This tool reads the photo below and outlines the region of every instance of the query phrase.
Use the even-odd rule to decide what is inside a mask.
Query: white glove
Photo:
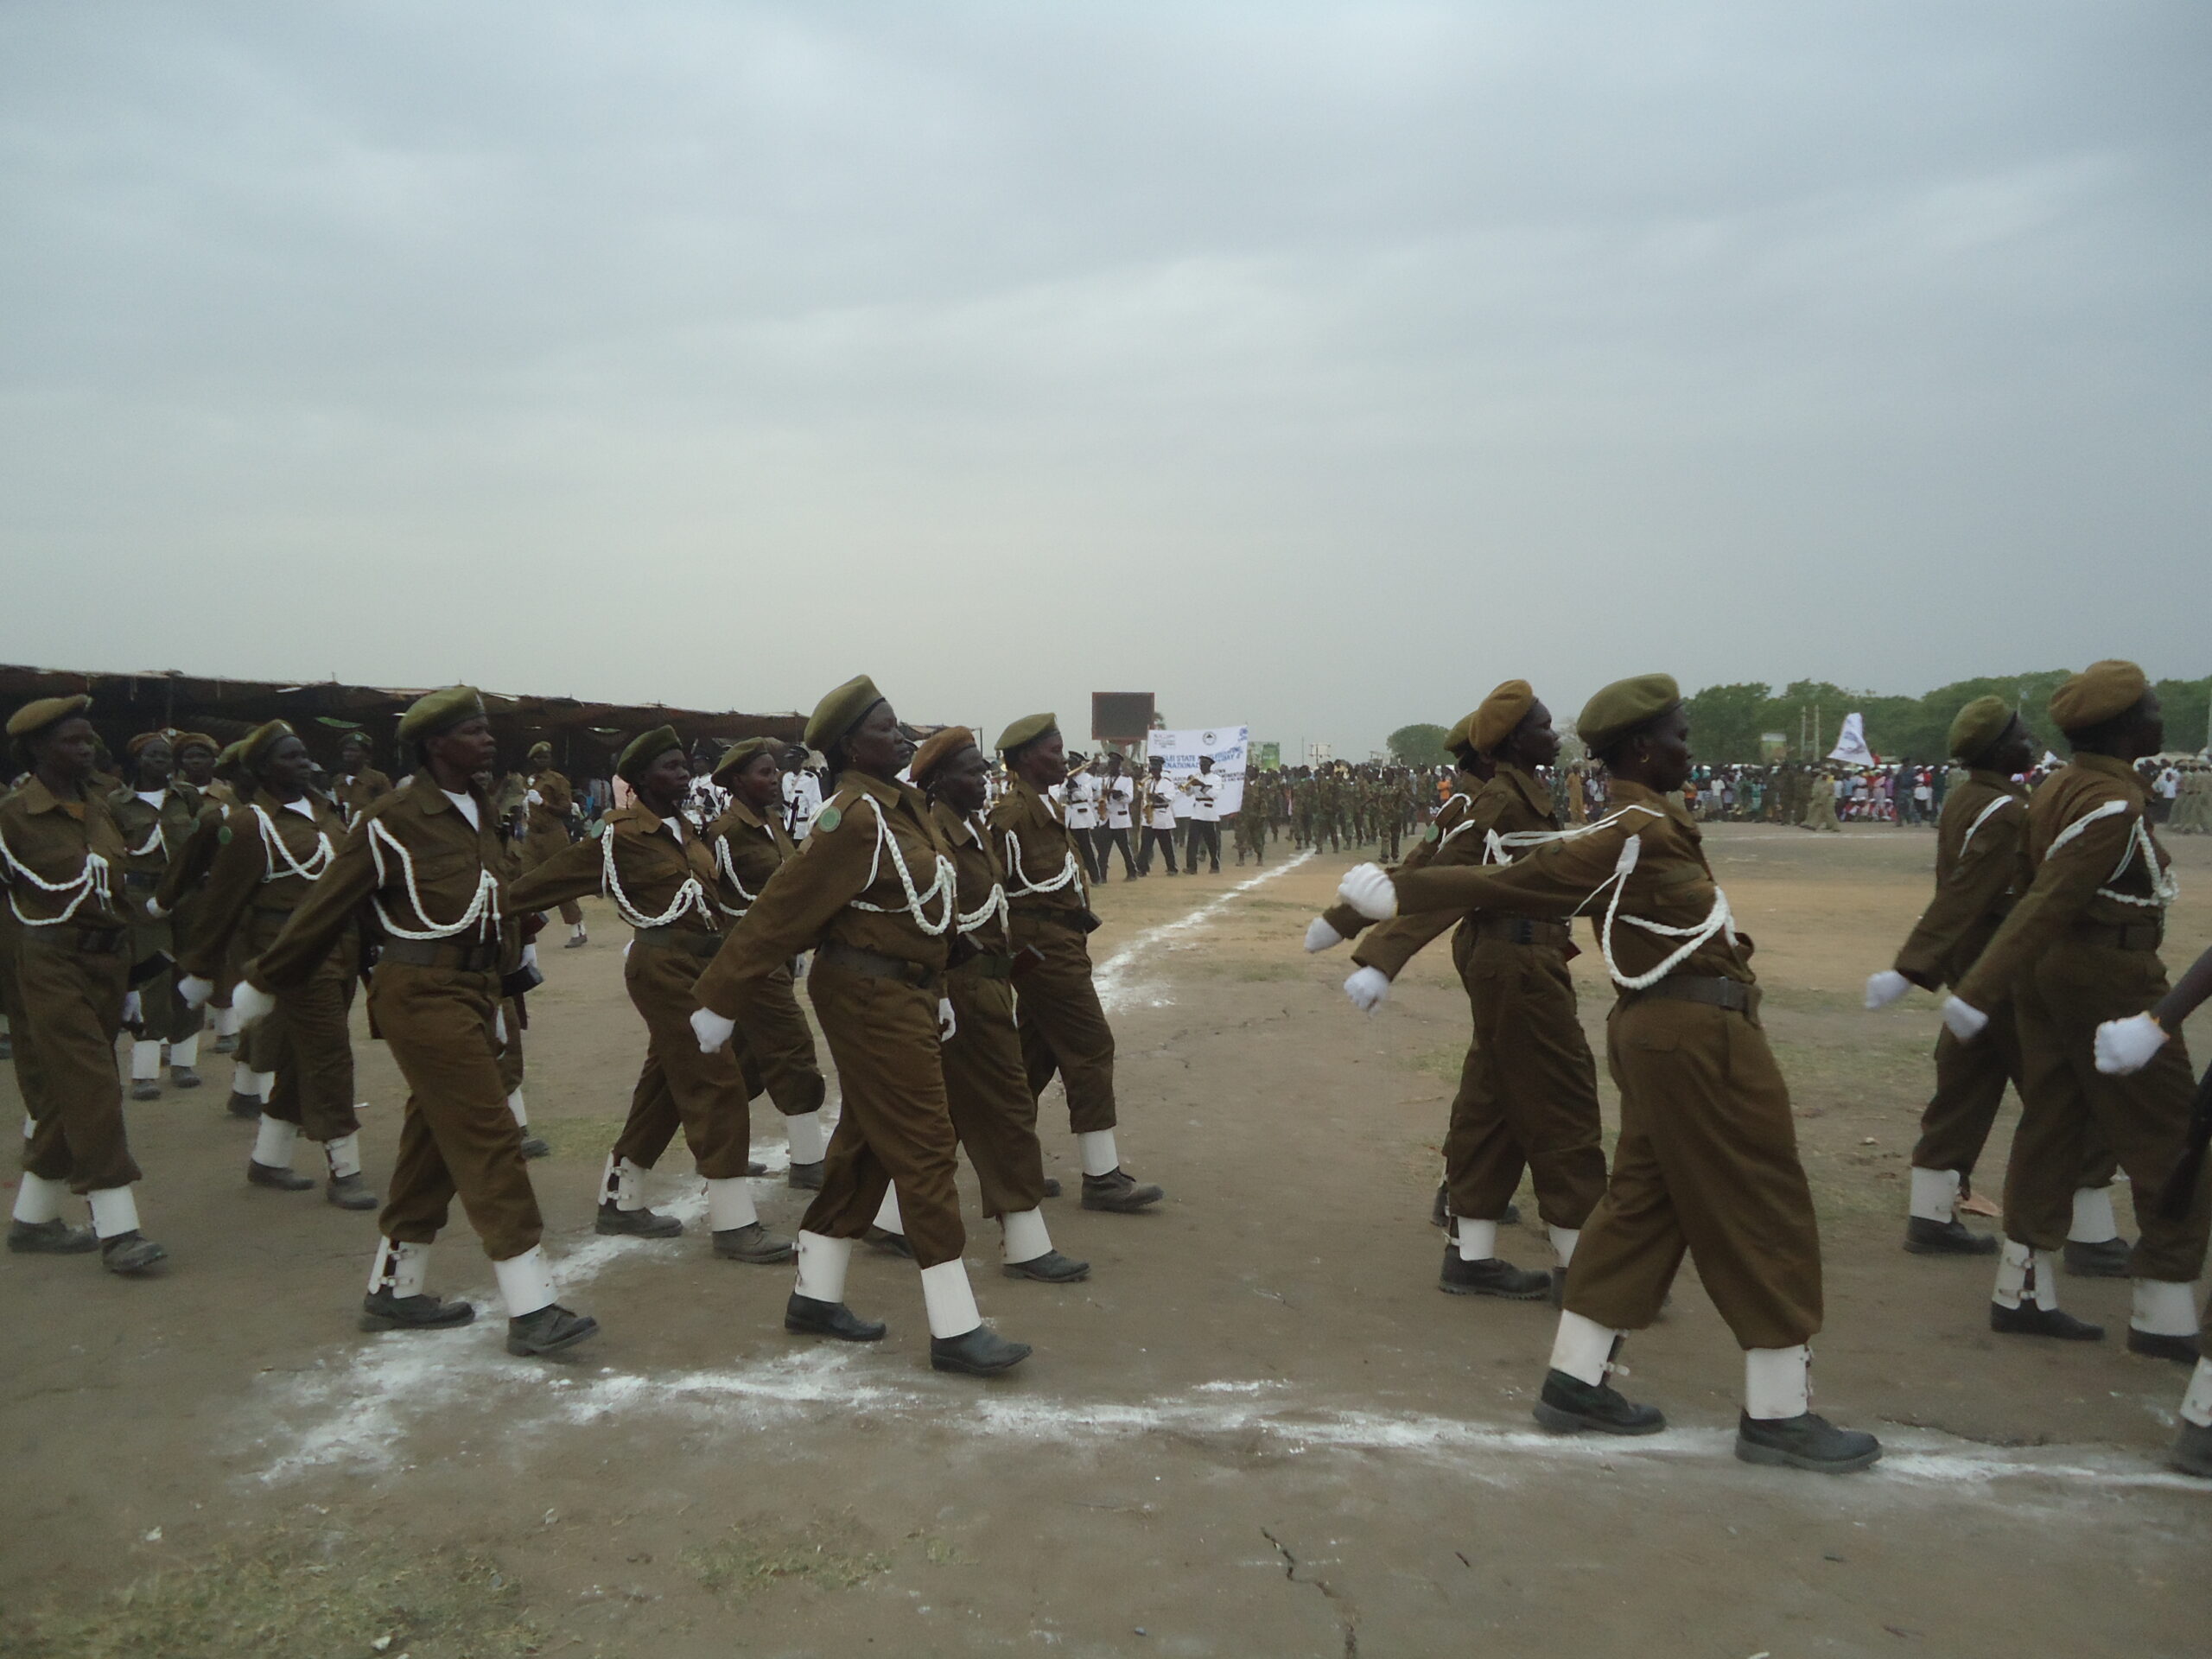
[[[196,1010],[203,1007],[212,995],[214,987],[211,981],[186,975],[176,982],[177,992],[188,1008]]]
[[[538,964],[537,950],[534,941],[525,944],[521,954],[520,964],[523,969],[536,969]]]
[[[1353,1003],[1362,1013],[1371,1014],[1388,998],[1391,980],[1381,970],[1372,967],[1363,967],[1355,971],[1344,983],[1344,990]]]
[[[156,898],[149,898],[145,900],[144,908],[146,914],[154,920],[166,919],[170,912],[162,907]]]
[[[1988,1024],[1988,1015],[1952,995],[1945,1001],[1942,1009],[1944,1024],[1960,1040],[1970,1040],[1979,1036]]]
[[[706,1008],[702,1007],[695,1010],[689,1019],[702,1053],[717,1053],[728,1045],[736,1030],[735,1021],[719,1015]]]
[[[949,996],[939,999],[938,1012],[939,1025],[939,1035],[941,1043],[951,1039],[957,1033],[957,1020],[953,1005]]]
[[[1373,921],[1388,920],[1397,913],[1397,896],[1394,881],[1380,865],[1370,862],[1357,865],[1344,876],[1338,890],[1338,898]]]
[[[242,1027],[274,1011],[276,1001],[272,995],[252,986],[250,982],[241,979],[232,989],[232,1005],[238,1027]]]
[[[1911,987],[1911,982],[1904,976],[1893,970],[1884,970],[1870,976],[1866,986],[1865,1007],[1872,1012],[1888,1006],[1903,997]]]
[[[494,1022],[493,1033],[497,1045],[503,1048],[508,1044],[508,1033],[504,1013],[504,1003],[495,1008]]]
[[[2148,1012],[2127,1019],[2104,1022],[2098,1027],[2094,1039],[2095,1065],[2100,1073],[2126,1076],[2145,1067],[2171,1038]]]
[[[1317,918],[1310,923],[1304,939],[1304,948],[1309,954],[1324,952],[1344,942],[1344,938],[1325,918]]]
[[[139,1023],[143,1019],[141,994],[137,990],[127,992],[123,1004],[121,1021],[124,1026],[132,1026]]]

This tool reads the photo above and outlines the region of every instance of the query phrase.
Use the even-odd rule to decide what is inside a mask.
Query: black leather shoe
[[[830,1302],[794,1294],[788,1298],[784,1320],[785,1330],[789,1333],[823,1336],[850,1342],[872,1342],[882,1339],[888,1327],[882,1322],[861,1319],[842,1302]]]
[[[101,1241],[103,1264],[107,1271],[124,1275],[134,1275],[144,1273],[166,1258],[167,1251],[134,1230]]]
[[[1429,1217],[1431,1225],[1449,1231],[1451,1218],[1448,1208],[1448,1184],[1440,1183],[1435,1192]]]
[[[41,1223],[33,1224],[12,1220],[7,1239],[8,1250],[16,1253],[71,1255],[92,1252],[100,1243],[92,1228],[72,1228],[58,1218]]]
[[[2094,1243],[2084,1243],[2069,1240],[2063,1247],[2064,1271],[2074,1276],[2111,1278],[2130,1278],[2131,1243],[2122,1237]]]
[[[173,1065],[170,1069],[170,1081],[173,1086],[180,1090],[190,1090],[201,1086],[203,1081],[193,1068]]]
[[[1838,1428],[1818,1415],[1808,1412],[1783,1420],[1755,1420],[1741,1415],[1734,1454],[1739,1460],[1758,1465],[1791,1467],[1827,1473],[1847,1473],[1868,1467],[1882,1455],[1878,1441],[1870,1433]]]
[[[1160,1201],[1164,1196],[1163,1189],[1156,1185],[1139,1184],[1124,1171],[1118,1167],[1103,1177],[1084,1176],[1081,1205],[1084,1209],[1116,1213],[1135,1213]]]
[[[1044,1180],[1042,1189],[1042,1198],[1056,1198],[1061,1196],[1063,1190],[1061,1182],[1056,1178],[1046,1177]]]
[[[1087,1279],[1090,1271],[1090,1263],[1071,1258],[1054,1249],[1025,1262],[1003,1264],[1002,1272],[1007,1278],[1027,1279],[1050,1283],[1073,1283]]]
[[[797,1254],[794,1240],[770,1232],[758,1221],[743,1227],[713,1231],[712,1236],[713,1254],[718,1258],[758,1264],[772,1264],[790,1261]]]
[[[746,1173],[748,1178],[757,1178],[764,1175],[767,1173],[766,1164],[756,1160],[749,1160],[747,1166]]]
[[[1498,1224],[1501,1227],[1517,1225],[1521,1220],[1521,1214],[1516,1203],[1510,1201],[1498,1218]]]
[[[219,1055],[231,1055],[237,1052],[238,1045],[237,1035],[233,1033],[219,1035],[212,1042],[211,1052]]]
[[[296,1192],[311,1189],[315,1184],[314,1179],[289,1169],[264,1166],[250,1159],[246,1179],[250,1185],[285,1192]]]
[[[862,1235],[864,1242],[876,1249],[906,1260],[915,1259],[913,1250],[906,1236],[871,1224]]]
[[[1031,1345],[1002,1338],[982,1325],[962,1335],[949,1338],[931,1338],[930,1363],[934,1370],[982,1376],[994,1376],[1012,1370],[1033,1353]]]
[[[793,1189],[818,1192],[823,1185],[825,1160],[805,1163],[792,1163],[788,1167],[786,1176],[787,1185]]]
[[[1540,1426],[1561,1433],[1592,1431],[1623,1436],[1643,1436],[1662,1431],[1667,1422],[1658,1408],[1630,1402],[1608,1384],[1591,1384],[1555,1369],[1548,1370],[1534,1414]]]
[[[257,1121],[263,1114],[263,1103],[258,1096],[244,1093],[233,1090],[227,1102],[227,1110],[233,1117],[246,1121]]]
[[[1908,1253],[1929,1255],[1982,1255],[1995,1254],[2000,1247],[1997,1236],[1974,1233],[1955,1217],[1944,1222],[1916,1216],[1910,1217],[1904,1248]]]
[[[2130,1352],[2146,1357],[2171,1360],[2194,1366],[2202,1357],[2198,1338],[2195,1334],[2164,1335],[2143,1332],[2130,1326],[2126,1344]]]
[[[601,1201],[594,1220],[594,1231],[600,1235],[659,1238],[675,1237],[683,1233],[681,1220],[645,1208],[625,1211],[612,1201]]]
[[[466,1302],[444,1303],[438,1298],[424,1294],[398,1297],[387,1287],[365,1296],[358,1328],[365,1332],[454,1328],[474,1321],[476,1307]]]
[[[508,1353],[519,1357],[543,1357],[563,1351],[598,1333],[597,1320],[552,1304],[524,1316],[509,1319],[505,1344]]]
[[[1546,1269],[1522,1269],[1498,1257],[1471,1262],[1460,1258],[1456,1244],[1448,1243],[1439,1279],[1439,1288],[1456,1295],[1485,1295],[1516,1300],[1548,1300],[1552,1293],[1552,1274]]]
[[[1989,1322],[1993,1332],[2050,1337],[2069,1341],[2100,1341],[2105,1334],[2103,1326],[2085,1322],[2060,1309],[2045,1309],[2025,1300],[2018,1308],[2009,1308],[1998,1302],[1991,1303]]]
[[[129,1098],[133,1101],[150,1101],[160,1098],[161,1090],[158,1081],[154,1079],[140,1079],[132,1081],[129,1093]]]
[[[551,1149],[549,1142],[540,1136],[525,1134],[519,1148],[521,1157],[528,1161],[545,1158],[550,1154]]]
[[[2176,1440],[2165,1458],[2169,1466],[2181,1472],[2202,1478],[2212,1478],[2212,1427],[2182,1420]]]
[[[340,1209],[357,1211],[377,1209],[381,1202],[378,1196],[368,1185],[364,1175],[358,1172],[344,1177],[333,1176],[327,1179],[325,1190],[327,1202]]]

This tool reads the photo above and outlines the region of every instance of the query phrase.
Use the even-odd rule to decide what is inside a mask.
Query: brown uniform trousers
[[[2039,785],[2029,808],[2029,851],[2035,870],[2034,881],[1957,989],[1959,998],[1978,1009],[1992,1007],[2009,991],[2017,1011],[2024,1108],[2005,1176],[2004,1231],[2015,1243],[2052,1252],[2063,1248],[2071,1220],[2072,1195],[2082,1168],[2107,1152],[2127,1173],[2137,1197],[2139,1236],[2130,1262],[2132,1277],[2190,1283],[2202,1274],[2212,1223],[2212,1166],[2208,1166],[2182,1218],[2166,1219],[2154,1202],[2180,1159],[2196,1088],[2185,1044],[2177,1033],[2140,1072],[2109,1077],[2094,1068],[2094,1027],[2145,1011],[2165,994],[2169,983],[2157,950],[2162,931],[2157,906],[2115,900],[2110,893],[2149,896],[2153,873],[2131,852],[2143,807],[2142,790],[2131,768],[2101,755],[2080,754]],[[2113,801],[2122,804],[2118,813],[2090,820],[2089,814]],[[2063,846],[2056,837],[2088,819]],[[2152,841],[2159,872],[2167,859]]]
[[[573,792],[564,775],[549,771],[531,778],[529,785],[541,798],[529,806],[526,830],[521,846],[522,871],[528,874],[571,845],[565,818],[573,806]],[[581,906],[573,897],[559,900],[558,912],[562,920],[571,926],[583,919]]]
[[[172,919],[152,918],[145,906],[158,894],[172,848],[181,849],[190,838],[201,808],[201,797],[188,785],[171,785],[158,811],[126,788],[111,798],[110,805],[129,848],[150,847],[145,856],[133,857],[122,878],[125,918],[131,931],[133,970],[158,956],[176,958],[179,950]],[[175,990],[176,971],[171,968],[137,982],[140,1001],[139,1039],[174,1042],[188,1037],[201,1030],[205,1016],[200,1009],[188,1007]],[[163,840],[153,840],[157,830]]]
[[[308,1139],[322,1143],[353,1134],[360,1127],[355,1110],[355,1065],[351,1045],[350,1016],[355,992],[359,942],[350,930],[340,944],[305,982],[278,995],[275,1009],[256,1024],[251,1042],[257,1069],[273,1072],[276,1080],[264,1108],[267,1116],[297,1126]]]
[[[67,923],[60,927],[18,929],[16,968],[20,1016],[12,1022],[17,1080],[35,1128],[23,1145],[22,1168],[48,1180],[66,1180],[76,1194],[128,1185],[142,1178],[128,1146],[115,1050],[130,964],[124,930],[79,928]],[[99,950],[79,949],[79,940],[100,943]]]
[[[748,1100],[758,1088],[748,1082],[734,1045],[713,1054],[702,1053],[689,1020],[697,1005],[693,988],[721,941],[715,935],[697,934],[662,944],[641,938],[633,944],[625,966],[626,988],[648,1029],[648,1049],[628,1118],[613,1149],[614,1156],[648,1169],[655,1166],[680,1122],[699,1175],[710,1180],[747,1175],[750,1135]]]
[[[786,969],[769,977],[756,1011],[756,1027],[734,1038],[725,1058],[734,1055],[747,1106],[765,1090],[777,1109],[787,1117],[819,1109],[826,1097],[826,1084],[817,1066],[811,1031],[798,1003],[790,971]],[[689,1131],[655,1046],[650,1047],[615,1153],[645,1168],[653,1168],[680,1127]],[[743,1150],[750,1135],[748,1111],[745,1135],[735,1143]],[[696,1156],[700,1146],[695,1138],[690,1142]]]
[[[810,995],[839,1076],[843,1109],[827,1150],[823,1185],[801,1223],[804,1230],[825,1237],[858,1238],[872,1223],[887,1185],[896,1184],[905,1233],[922,1268],[958,1259],[965,1241],[955,1184],[957,1139],[946,1101],[937,1019],[947,947],[943,933],[929,934],[911,913],[903,885],[879,836],[887,831],[918,890],[933,887],[937,860],[949,856],[924,797],[912,787],[849,772],[816,821],[803,850],[767,885],[697,982],[697,1001],[748,1033],[779,994],[771,982],[800,950],[820,944],[809,979]],[[930,925],[942,926],[947,906],[928,909]]]
[[[1794,1347],[1819,1331],[1823,1308],[1817,1222],[1796,1146],[1788,1091],[1758,1021],[1747,939],[1707,938],[1669,976],[1687,982],[1732,982],[1751,1002],[1748,1013],[1647,993],[1624,992],[1608,1021],[1608,1058],[1621,1098],[1622,1127],[1606,1190],[1584,1227],[1567,1275],[1567,1309],[1618,1330],[1650,1324],[1687,1249],[1706,1288],[1743,1348]],[[1672,927],[1694,927],[1707,918],[1719,892],[1703,855],[1700,834],[1679,798],[1616,779],[1610,805],[1617,822],[1580,838],[1533,849],[1510,866],[1426,869],[1397,877],[1400,908],[1410,912],[1471,906],[1490,913],[1555,917],[1589,899],[1614,874],[1624,840],[1634,834],[1643,847],[1621,895],[1621,912]],[[1613,939],[1618,972],[1633,977],[1656,969],[1673,945],[1624,925]]]
[[[1039,1096],[1056,1074],[1063,1079],[1067,1096],[1071,1130],[1079,1134],[1114,1128],[1118,1122],[1114,1082],[1115,1039],[1096,992],[1086,938],[1080,927],[1050,912],[1015,908],[1013,913],[1013,941],[1020,970],[1016,1017],[1025,1071],[1033,1096]]]
[[[740,1056],[749,1097],[766,1090],[778,1111],[787,1116],[820,1110],[827,1089],[818,1065],[812,1032],[797,1000],[792,976],[787,968],[780,968],[759,982]],[[715,897],[728,928],[797,849],[778,820],[756,813],[741,800],[734,800],[703,832],[716,860]],[[744,886],[739,889],[729,879],[733,873]]]

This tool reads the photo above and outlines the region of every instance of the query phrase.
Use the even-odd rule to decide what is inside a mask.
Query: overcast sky
[[[1605,679],[1664,667],[1687,683],[1812,676],[1887,691],[2126,653],[2160,675],[2210,672],[2212,7],[2179,3],[1294,4],[429,3],[10,3],[0,10],[0,660],[550,692],[753,709],[798,708],[867,671],[910,718],[998,722],[1045,707],[1084,730],[1092,690],[1154,690],[1171,725],[1234,724],[1360,754],[1404,721],[1452,719],[1510,675],[1569,713]]]

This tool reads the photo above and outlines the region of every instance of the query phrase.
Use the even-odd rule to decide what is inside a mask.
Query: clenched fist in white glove
[[[1891,969],[1872,974],[1866,982],[1865,995],[1865,1007],[1871,1012],[1888,1006],[1903,997],[1911,987],[1911,982],[1901,974]]]
[[[1971,1040],[1979,1036],[1989,1023],[1987,1014],[1952,995],[1943,1004],[1942,1012],[1944,1024],[1960,1040]]]
[[[526,969],[536,969],[538,965],[537,948],[534,941],[524,944],[520,959],[520,968]]]
[[[242,1027],[273,1012],[276,1003],[273,995],[255,987],[242,978],[232,989],[232,1006],[238,1027]]]
[[[1342,988],[1354,1005],[1363,1013],[1371,1014],[1388,998],[1391,980],[1381,970],[1372,967],[1363,967],[1348,977]]]
[[[2094,1042],[2096,1067],[2101,1073],[2126,1076],[2143,1069],[2171,1038],[2148,1012],[2127,1019],[2104,1022],[2098,1027]]]
[[[1380,865],[1370,861],[1353,867],[1340,881],[1338,898],[1370,920],[1388,920],[1397,913],[1397,896],[1394,881]]]
[[[133,990],[127,993],[123,1005],[121,1023],[126,1027],[138,1026],[143,1020],[143,1007],[141,994],[137,991]]]
[[[144,901],[144,909],[147,915],[154,920],[166,919],[170,912],[162,907],[157,899],[150,897]]]
[[[1344,938],[1325,918],[1317,918],[1310,923],[1304,938],[1304,948],[1309,954],[1324,952],[1344,942]]]
[[[728,1046],[736,1029],[734,1021],[719,1015],[702,1007],[694,1011],[689,1020],[702,1053],[715,1053]]]
[[[176,989],[180,997],[188,1009],[197,1010],[204,1006],[212,995],[214,987],[211,981],[186,975],[176,982]]]
[[[944,997],[939,1000],[938,1007],[939,1034],[941,1043],[950,1039],[957,1033],[957,1020],[952,1002],[949,997]]]
[[[509,1035],[502,1004],[495,1009],[494,1022],[493,1033],[495,1043],[504,1049],[509,1041]]]

